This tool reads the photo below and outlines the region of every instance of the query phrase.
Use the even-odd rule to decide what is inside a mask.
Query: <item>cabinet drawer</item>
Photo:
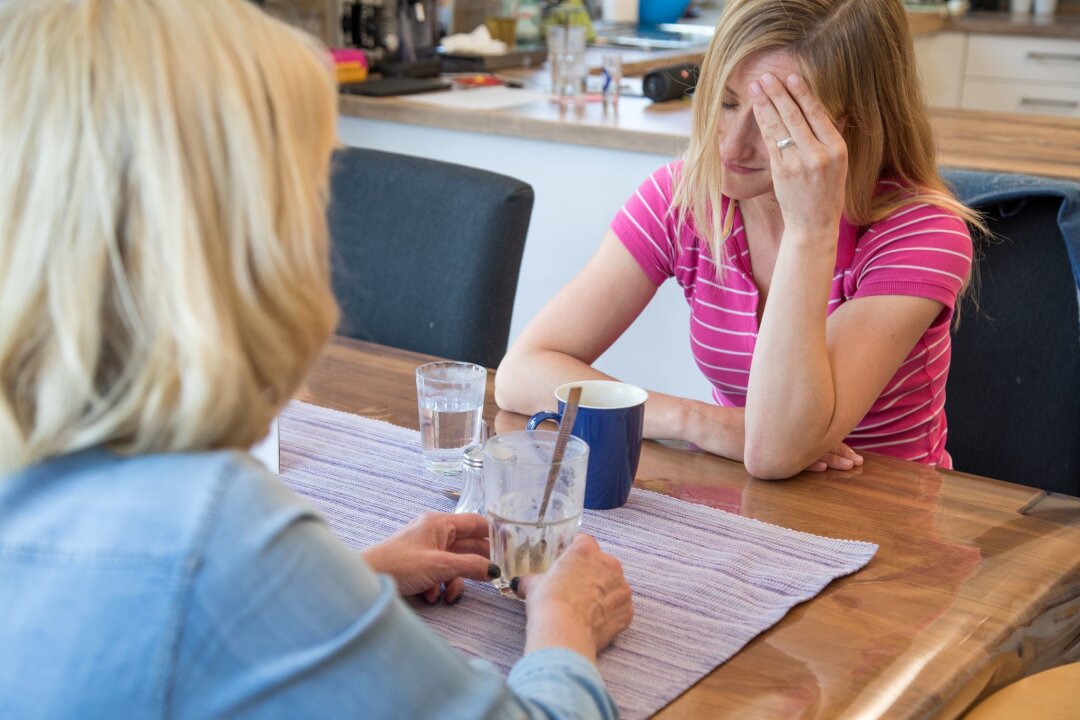
[[[1068,117],[1080,117],[1080,84],[1074,86],[1004,81],[991,81],[968,78],[965,82],[961,107],[966,109],[1005,112],[1015,112],[1052,115]]]
[[[966,71],[967,77],[998,78],[1054,83],[1059,82],[1080,85],[1080,40],[984,35],[973,34],[968,44]]]

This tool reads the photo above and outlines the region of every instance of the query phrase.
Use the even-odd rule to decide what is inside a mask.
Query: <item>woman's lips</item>
[[[723,167],[729,171],[738,174],[748,174],[761,171],[763,168],[754,168],[740,165],[726,161],[723,161]]]

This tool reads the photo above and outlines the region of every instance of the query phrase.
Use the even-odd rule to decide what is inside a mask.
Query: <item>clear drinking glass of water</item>
[[[585,442],[573,436],[569,438],[544,517],[539,517],[557,437],[557,432],[536,430],[506,433],[489,439],[484,445],[484,499],[489,528],[491,562],[500,568],[501,576],[493,582],[504,596],[514,596],[508,585],[514,577],[546,571],[571,543],[581,523],[589,450]]]
[[[487,369],[477,364],[449,361],[427,363],[417,368],[415,372],[424,467],[431,472],[445,475],[461,473],[464,448],[480,442],[482,417],[487,377]]]
[[[561,103],[575,103],[584,101],[585,82],[587,74],[586,59],[586,27],[578,25],[565,26],[561,25],[554,25],[547,28],[548,60],[551,74],[552,96]]]

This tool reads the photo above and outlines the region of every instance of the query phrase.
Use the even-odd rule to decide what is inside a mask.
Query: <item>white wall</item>
[[[664,156],[456,131],[356,118],[342,118],[338,130],[344,144],[436,159],[471,166],[516,177],[534,186],[536,198],[524,254],[511,328],[511,342],[548,299],[580,269],[592,255],[615,213],[648,175],[670,159]],[[599,369],[621,379],[650,389],[708,401],[710,388],[693,361],[689,347],[689,311],[679,286],[669,280],[632,328],[595,364]]]

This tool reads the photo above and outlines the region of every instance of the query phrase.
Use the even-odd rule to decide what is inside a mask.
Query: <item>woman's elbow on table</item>
[[[778,480],[790,478],[805,469],[814,459],[806,460],[790,449],[778,447],[775,443],[758,439],[753,439],[748,435],[744,445],[744,464],[749,474],[756,478],[766,480]]]
[[[496,371],[494,381],[494,395],[496,404],[500,409],[522,413],[529,412],[527,394],[523,390],[521,380],[523,371],[520,360],[511,352],[504,357]]]

